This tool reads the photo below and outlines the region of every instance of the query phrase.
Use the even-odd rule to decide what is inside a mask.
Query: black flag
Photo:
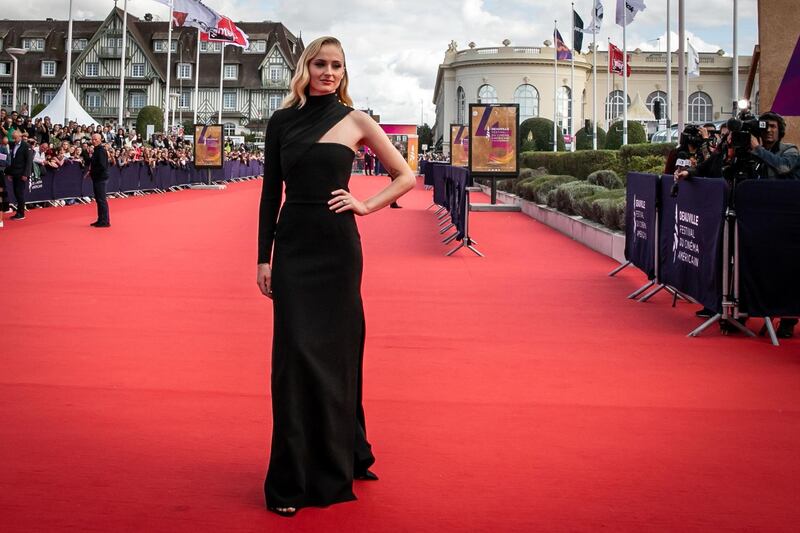
[[[583,34],[584,24],[581,18],[575,10],[573,10],[573,25],[574,45],[573,47],[576,52],[581,53],[583,38]]]

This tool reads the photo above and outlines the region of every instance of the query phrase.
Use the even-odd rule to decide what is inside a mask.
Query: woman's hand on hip
[[[257,271],[257,284],[262,294],[272,299],[273,295],[271,285],[271,266],[267,263],[258,264]]]
[[[330,209],[336,213],[340,213],[348,211],[352,211],[357,215],[361,216],[369,214],[370,212],[366,205],[361,201],[356,198],[350,193],[343,189],[338,189],[331,193],[333,197],[328,203]]]

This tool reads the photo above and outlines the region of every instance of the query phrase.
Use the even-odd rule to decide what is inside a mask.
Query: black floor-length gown
[[[259,241],[259,263],[270,262],[270,249],[275,245],[271,263],[274,313],[274,328],[271,377],[273,428],[270,462],[264,489],[268,507],[295,507],[322,506],[355,499],[352,488],[354,472],[364,472],[374,461],[366,435],[361,393],[365,323],[360,291],[362,268],[361,244],[354,216],[350,211],[338,214],[328,209],[332,191],[348,187],[354,152],[343,144],[318,142],[330,128],[352,111],[333,95],[310,97],[304,108],[280,110],[271,117],[266,138],[266,162],[260,212]],[[278,217],[282,186],[285,182],[285,201]]]

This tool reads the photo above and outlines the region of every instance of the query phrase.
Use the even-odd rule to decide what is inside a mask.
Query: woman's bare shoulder
[[[368,130],[373,130],[379,127],[376,121],[369,115],[365,112],[360,110],[353,110],[349,115],[356,124],[363,129]]]

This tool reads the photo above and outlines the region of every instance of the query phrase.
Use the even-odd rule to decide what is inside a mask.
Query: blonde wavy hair
[[[293,107],[302,108],[305,104],[307,100],[307,90],[310,83],[310,79],[309,64],[325,45],[334,45],[338,47],[344,59],[345,55],[341,42],[334,37],[329,36],[325,36],[317,39],[310,43],[304,50],[299,58],[296,71],[290,83],[290,91],[282,103],[281,108],[289,108]],[[353,101],[348,92],[349,79],[345,60],[345,66],[344,75],[336,92],[340,101],[351,107],[353,106]]]

